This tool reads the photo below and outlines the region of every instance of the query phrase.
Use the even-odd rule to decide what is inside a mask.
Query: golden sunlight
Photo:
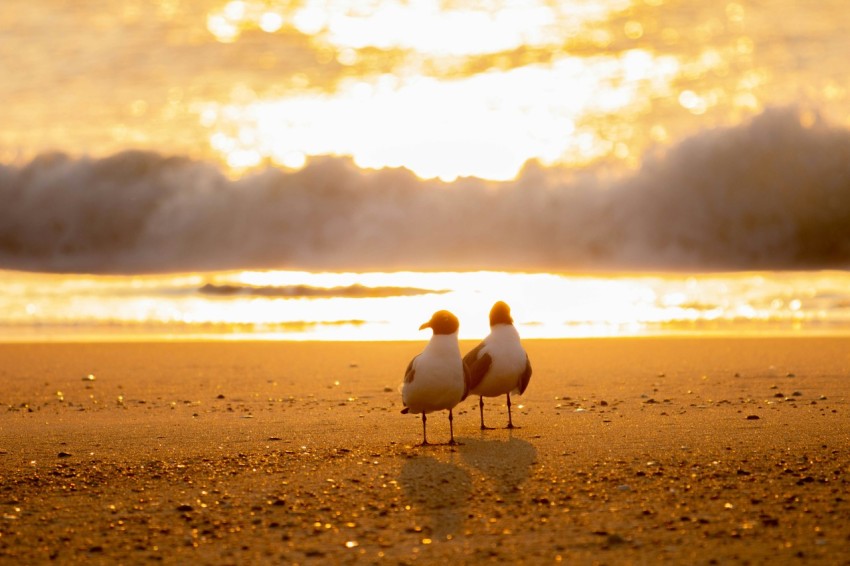
[[[431,55],[449,55],[462,56],[499,52],[524,47],[559,46],[565,34],[575,32],[582,23],[601,19],[632,4],[630,0],[611,0],[604,2],[582,0],[554,3],[538,0],[519,2],[508,0],[483,3],[437,2],[430,0],[379,0],[362,3],[339,2],[332,0],[307,0],[300,2],[257,0],[230,0],[208,15],[207,28],[220,42],[232,42],[245,30],[258,29],[272,34],[286,25],[334,49],[350,48],[407,49]]]
[[[599,30],[588,26],[630,6],[630,0],[599,2],[576,0],[567,3],[498,1],[485,3],[383,0],[357,5],[343,5],[327,0],[284,1],[230,0],[208,14],[207,29],[220,42],[234,42],[246,31],[304,34],[318,50],[329,54],[328,61],[352,70],[331,86],[312,86],[308,80],[285,91],[262,95],[236,83],[229,101],[214,100],[193,105],[202,126],[208,130],[211,149],[236,173],[268,162],[294,169],[302,167],[312,155],[346,155],[362,168],[405,167],[421,177],[449,181],[468,175],[493,180],[512,180],[529,159],[546,164],[582,165],[609,156],[631,165],[654,139],[633,127],[629,138],[600,129],[598,123],[614,113],[622,119],[647,112],[652,100],[678,96],[682,106],[695,113],[704,108],[705,98],[691,91],[676,92],[672,85],[683,70],[679,59],[640,48],[583,56],[565,54],[564,45],[585,33],[590,41]],[[498,57],[519,49],[546,49],[551,55],[501,67]],[[364,50],[390,58],[397,57],[388,67],[359,65]],[[642,22],[629,20],[622,33],[635,41],[643,35]],[[705,72],[713,63],[707,60],[688,72]],[[465,68],[463,62],[477,58],[486,62]]]
[[[667,96],[680,67],[673,57],[660,57],[639,49],[618,56],[587,58],[564,56],[547,65],[535,65],[504,71],[493,71],[451,80],[417,76],[405,78],[388,75],[344,81],[334,93],[298,93],[283,98],[225,103],[209,102],[199,111],[202,122],[210,128],[211,145],[232,168],[248,168],[267,160],[286,167],[299,168],[310,155],[349,155],[362,168],[406,167],[422,178],[438,177],[447,181],[466,175],[495,180],[513,179],[527,160],[535,159],[545,163],[583,164],[609,154],[628,158],[627,143],[617,145],[601,137],[597,129],[581,124],[589,115],[638,111],[652,96]]]

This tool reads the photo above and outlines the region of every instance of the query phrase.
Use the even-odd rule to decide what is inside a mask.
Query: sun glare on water
[[[525,338],[550,338],[698,334],[789,333],[850,332],[850,296],[845,273],[736,274],[716,275],[571,276],[541,273],[477,272],[318,273],[286,271],[249,271],[199,274],[139,276],[131,280],[123,277],[3,273],[0,285],[0,339],[61,339],[194,338],[317,340],[425,340],[430,336],[418,328],[436,310],[449,309],[461,319],[460,338],[479,339],[489,332],[488,312],[494,302],[501,299],[511,305],[518,330]]]

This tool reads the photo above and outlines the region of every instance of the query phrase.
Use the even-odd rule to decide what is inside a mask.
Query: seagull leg
[[[514,425],[513,426],[511,415],[511,405],[510,393],[508,393],[507,396],[507,405],[509,421],[507,426],[506,428],[508,429],[521,428]]]
[[[450,427],[450,441],[447,443],[452,446],[456,445],[460,445],[460,443],[455,441],[453,435],[453,416],[452,409],[449,409],[449,416],[448,416]]]
[[[493,428],[485,426],[484,422],[483,411],[484,409],[483,396],[479,396],[479,404],[480,414],[481,424],[480,426],[481,430],[488,430]]]
[[[426,428],[426,416],[424,412],[422,413],[423,435],[423,442],[419,445],[421,446],[425,446],[429,444],[427,441]]]

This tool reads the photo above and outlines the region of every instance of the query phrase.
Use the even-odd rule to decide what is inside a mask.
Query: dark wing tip
[[[408,407],[404,407],[400,412],[402,413],[400,414],[408,414],[409,410],[409,408]]]
[[[466,362],[462,362],[464,378],[464,390],[461,399],[461,401],[465,400],[468,396],[469,392],[471,389],[471,372]]]
[[[519,393],[523,394],[529,384],[532,373],[532,368],[527,355],[526,357],[526,365],[525,369],[523,373],[520,377],[519,388]]]
[[[466,354],[463,358],[463,362],[471,369],[475,363],[478,359],[478,355],[484,346],[484,342],[481,342]]]
[[[404,384],[413,382],[415,375],[415,371],[413,367],[414,362],[417,356],[410,361],[410,362],[405,371]]]
[[[486,353],[476,360],[470,367],[470,391],[480,384],[490,367],[492,360],[491,356]]]

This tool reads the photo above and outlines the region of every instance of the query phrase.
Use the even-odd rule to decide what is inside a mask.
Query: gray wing
[[[464,364],[468,367],[470,373],[469,384],[469,390],[472,390],[480,384],[490,367],[492,360],[489,354],[480,355],[485,344],[482,342],[467,354],[463,359]]]
[[[411,360],[406,369],[404,379],[404,384],[412,383],[414,379],[415,373],[413,366],[415,361],[418,355]],[[407,414],[409,410],[406,406],[401,410],[401,414]]]
[[[532,368],[529,360],[526,354],[526,366],[524,371],[521,375],[519,379],[518,384],[519,393],[523,394],[529,384],[532,373]]]
[[[461,401],[465,400],[467,397],[471,388],[471,373],[469,368],[466,362],[462,362],[464,378],[464,389]]]
[[[415,361],[418,355],[411,360],[405,371],[404,382],[405,384],[414,382],[415,371],[413,367]]]

